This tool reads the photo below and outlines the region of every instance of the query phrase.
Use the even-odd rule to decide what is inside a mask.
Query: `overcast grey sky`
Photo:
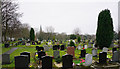
[[[73,33],[74,28],[78,27],[81,31],[82,34],[96,34],[97,25],[98,15],[100,12],[101,11],[105,9],[109,9],[111,13],[112,19],[113,17],[113,22],[114,30],[117,31],[118,27],[118,1],[116,0],[19,0],[19,12],[22,12],[23,14],[22,18],[21,19],[22,23],[28,23],[31,27],[35,28],[36,31],[39,31],[40,24],[42,27],[43,31],[47,31],[44,29],[48,26],[51,26],[55,28],[55,32],[60,32],[58,33],[67,32],[65,33],[69,34]]]

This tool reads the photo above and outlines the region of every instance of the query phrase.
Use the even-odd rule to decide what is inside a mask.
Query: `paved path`
[[[17,49],[19,48],[13,48],[8,51],[4,53],[6,54],[10,54]],[[0,56],[0,62],[2,59],[2,53]]]
[[[19,48],[13,48],[8,51],[4,53],[6,54],[10,54],[17,49]]]

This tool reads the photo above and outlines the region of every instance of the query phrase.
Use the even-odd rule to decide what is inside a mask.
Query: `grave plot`
[[[81,44],[75,44],[76,48],[75,48],[72,50],[68,51],[69,46],[67,45],[63,46],[63,44],[58,45],[57,44],[55,49],[54,46],[56,45],[46,45],[46,43],[41,43],[41,45],[24,46],[22,45],[18,47],[21,47],[11,53],[9,57],[8,61],[7,60],[3,62],[9,62],[11,63],[3,65],[2,64],[3,68],[10,67],[15,67],[15,68],[19,66],[17,65],[20,61],[18,62],[17,58],[15,58],[13,57],[25,55],[26,57],[26,54],[28,58],[24,58],[26,59],[26,63],[22,63],[24,64],[28,64],[27,65],[22,67],[37,68],[43,68],[41,67],[45,68],[47,66],[51,68],[57,68],[55,67],[60,68],[97,68],[97,66],[104,68],[105,67],[101,67],[104,66],[100,64],[102,64],[106,65],[107,64],[108,68],[110,65],[113,66],[118,67],[119,64],[117,64],[119,61],[119,56],[117,56],[118,54],[118,49],[116,47],[112,48],[103,48],[102,50],[94,47],[93,48],[89,48],[89,47],[84,48],[85,46],[84,44],[80,43]],[[69,59],[69,56],[68,58],[64,56],[68,56],[66,55],[70,55],[73,57]],[[72,51],[74,51],[74,55],[70,53],[68,53]],[[69,61],[70,64],[66,65]],[[77,49],[78,47],[82,47],[78,49]],[[46,61],[48,61],[47,65],[46,63]],[[42,64],[46,64],[46,65],[42,65]],[[87,46],[88,46],[87,44],[85,45]],[[75,46],[70,46],[73,47]],[[15,61],[13,60],[16,59]],[[89,42],[85,42],[87,43]],[[11,60],[12,62],[10,62]],[[21,63],[20,65],[22,65]],[[65,47],[67,48],[64,48]],[[22,58],[21,59],[22,61]],[[106,60],[106,63],[105,62]],[[49,65],[51,66],[48,66]]]

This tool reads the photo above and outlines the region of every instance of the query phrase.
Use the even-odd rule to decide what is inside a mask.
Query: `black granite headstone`
[[[26,55],[19,55],[21,56],[17,56],[13,57],[15,58],[15,69],[24,69],[29,68],[28,65],[29,65],[28,56]]]
[[[38,51],[38,57],[41,61],[43,55],[44,57],[46,55],[44,51]]]
[[[66,49],[64,47],[66,46],[62,45],[61,46],[61,50],[62,50]]]
[[[10,46],[9,43],[5,43],[7,44],[4,44],[5,48],[8,48]]]
[[[99,55],[99,64],[106,64],[107,62],[107,52],[100,52]]]
[[[38,47],[38,51],[44,51],[44,47]]]
[[[32,45],[35,45],[35,42],[32,42]]]
[[[71,55],[66,55],[62,56],[62,63],[63,69],[66,68],[64,69],[69,68],[73,68],[72,63],[73,65],[73,56]]]
[[[42,69],[52,69],[52,57],[48,56],[43,56],[42,59]]]
[[[22,55],[28,55],[28,60],[30,64],[30,52],[23,52],[19,54]]]
[[[113,48],[112,51],[113,54],[115,50],[116,52],[117,50],[117,48]]]
[[[81,57],[85,57],[86,53],[86,52],[85,48],[84,50],[81,50]]]
[[[57,45],[54,45],[53,48],[53,50],[57,50],[58,49]]]
[[[38,50],[39,46],[36,46],[36,50]]]

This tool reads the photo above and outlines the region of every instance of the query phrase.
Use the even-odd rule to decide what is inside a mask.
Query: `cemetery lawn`
[[[19,56],[20,54],[21,53],[27,51],[25,52],[30,52],[30,64],[31,64],[34,66],[32,67],[37,66],[37,63],[34,59],[34,55],[36,51],[37,53],[36,48],[36,46],[43,46],[41,45],[33,45],[29,46],[21,45],[23,46],[17,45],[19,46],[14,46],[17,47],[18,47],[18,49],[11,53],[10,56],[10,61],[13,63],[9,64],[2,65],[3,68],[14,67],[15,67],[15,63],[14,58],[15,56]],[[81,53],[81,50],[77,50],[76,48],[75,52],[75,56],[78,60]],[[60,57],[62,58],[63,55],[68,54],[65,52],[67,52],[66,48],[64,51],[60,51]],[[51,49],[48,51],[46,51],[47,55],[52,56],[53,56],[53,50]],[[11,49],[11,48],[15,48],[14,47],[10,47],[8,48],[2,48],[2,53],[3,53]],[[86,48],[86,53],[92,54],[92,48],[88,48],[87,50]],[[93,60],[97,60],[98,62],[98,58],[93,57]],[[103,50],[99,50],[99,48],[97,53],[101,52]],[[53,63],[55,62],[54,58],[53,60]],[[53,64],[53,68],[54,67],[56,66]],[[84,59],[86,58],[81,58]],[[110,54],[109,52],[108,54]],[[110,49],[111,51],[111,48]]]

